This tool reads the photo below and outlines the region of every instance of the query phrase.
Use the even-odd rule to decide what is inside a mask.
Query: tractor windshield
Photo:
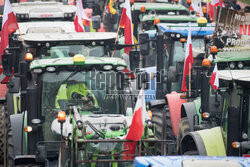
[[[90,56],[101,57],[105,56],[104,47],[105,46],[93,46],[75,45],[66,45],[62,46],[58,45],[59,46],[55,46],[48,48],[44,48],[40,51],[42,52],[41,57],[40,59],[57,58],[68,57],[72,57],[77,54],[82,54],[86,57]]]
[[[169,65],[174,66],[178,65],[177,64],[177,63],[182,66],[183,66],[184,63],[185,53],[186,44],[183,48],[183,44],[180,42],[175,42],[174,49],[173,57],[173,61],[169,63]],[[204,46],[204,40],[202,39],[195,39],[193,40],[192,41],[192,46],[193,50],[196,49],[202,49]],[[182,75],[179,75],[177,82],[173,83],[172,84],[170,92],[171,91],[180,91],[182,82]],[[164,68],[167,73],[168,68],[170,68],[166,64]],[[169,57],[165,56],[167,57],[164,58],[168,60],[163,61],[165,62],[168,62]],[[184,68],[180,67],[178,68],[182,69]],[[194,57],[196,56],[194,55],[193,55]]]
[[[85,115],[116,114],[125,114],[125,109],[124,105],[125,101],[124,98],[118,98],[122,93],[121,89],[116,86],[121,85],[116,83],[117,80],[115,79],[116,75],[114,72],[103,72],[92,70],[94,71],[75,71],[71,72],[67,71],[61,71],[57,73],[51,73],[47,72],[42,75],[41,82],[41,93],[42,101],[41,106],[42,114],[45,118],[45,122],[43,126],[45,134],[44,137],[51,140],[52,132],[45,129],[51,129],[51,122],[57,118],[57,113],[62,110],[67,112],[71,106],[76,106],[79,110],[80,115]]]

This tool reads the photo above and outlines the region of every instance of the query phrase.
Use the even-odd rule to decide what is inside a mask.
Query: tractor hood
[[[81,120],[84,126],[86,126],[86,131],[87,135],[94,134],[94,130],[86,123],[87,121],[91,124],[98,130],[104,133],[106,138],[117,137],[121,137],[125,135],[123,131],[123,127],[129,127],[131,123],[132,119],[132,116],[126,116],[119,114],[94,114],[92,115],[83,115],[81,116]],[[68,116],[63,124],[63,136],[67,137],[69,133],[72,133],[72,123],[70,123],[70,117]],[[51,128],[52,132],[57,134],[60,135],[61,133],[60,124],[56,118],[52,123]],[[111,133],[114,132],[116,133]]]

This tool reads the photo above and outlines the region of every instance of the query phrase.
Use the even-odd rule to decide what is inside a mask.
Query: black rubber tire
[[[174,142],[175,142],[176,138],[173,133],[171,121],[170,116],[169,109],[167,105],[165,105],[163,109],[155,108],[151,109],[152,111],[152,122],[155,123],[156,127],[156,135],[157,139],[162,140],[170,140]],[[165,143],[166,148],[164,148],[164,144],[163,142],[159,142],[159,144],[157,144],[157,149],[156,153],[159,155],[170,154],[175,154],[172,152],[168,152],[168,144],[170,143]]]
[[[183,154],[185,155],[199,155],[199,154],[197,150],[195,151],[188,151]]]
[[[190,128],[188,118],[186,117],[182,118],[181,117],[181,121],[180,119],[178,128],[177,141],[177,150],[179,153],[180,147],[181,140],[186,133],[190,132]]]
[[[15,166],[14,159],[15,155],[13,142],[12,139],[13,137],[11,128],[8,128],[7,143],[6,142],[7,147],[6,152],[7,155],[6,160],[6,165],[7,167],[11,167]]]
[[[6,139],[7,129],[8,129],[7,127],[9,123],[7,116],[6,108],[6,104],[5,103],[1,103],[0,106],[0,128],[1,126],[0,131],[0,162],[3,163],[4,163],[4,158],[5,160],[4,156],[6,145]]]

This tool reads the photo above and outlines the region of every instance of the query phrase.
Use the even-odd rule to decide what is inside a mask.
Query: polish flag
[[[124,28],[125,44],[134,44],[133,35],[132,22],[131,11],[130,0],[125,0],[125,2],[119,26],[122,28]],[[129,55],[129,51],[133,48],[129,47],[125,47],[127,48],[124,48],[125,53]]]
[[[142,138],[144,130],[144,126],[145,119],[149,119],[149,117],[146,111],[145,94],[143,89],[141,89],[139,94],[137,100],[134,111],[134,113],[130,127],[127,134],[125,138],[127,140],[131,140],[135,142],[124,142],[124,150],[129,150],[123,153],[125,154],[122,159],[134,159],[134,156],[137,142],[136,141],[140,140]]]
[[[211,3],[211,5],[216,6],[223,6],[223,0],[221,0],[221,4],[220,5],[220,0],[212,0]]]
[[[210,82],[211,85],[215,91],[217,90],[219,86],[218,71],[217,65],[216,63],[211,77]]]
[[[90,20],[87,16],[83,8],[82,1],[83,0],[78,0],[77,3],[76,7],[77,5],[76,15],[74,21],[75,31],[78,32],[84,32],[84,26],[86,25],[90,26]]]
[[[9,43],[9,34],[10,34],[14,32],[18,29],[19,29],[16,19],[15,15],[14,14],[10,3],[9,0],[6,0],[4,6],[3,18],[2,23],[1,39],[0,52],[0,58],[1,60],[1,55],[3,54],[5,49],[8,47]]]
[[[181,91],[183,92],[187,91],[186,80],[186,75],[190,73],[188,72],[192,69],[193,59],[192,45],[191,40],[191,27],[189,27],[188,37],[186,47],[185,57],[184,64],[184,70],[183,74],[182,87]]]

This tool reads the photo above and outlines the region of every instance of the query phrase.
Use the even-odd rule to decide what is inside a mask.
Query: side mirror
[[[10,53],[4,53],[2,56],[2,62],[3,70],[3,74],[10,77],[12,75],[13,65],[13,55]]]
[[[139,68],[140,54],[140,52],[136,50],[131,50],[129,53],[129,62],[131,71],[135,71],[136,68]]]
[[[8,87],[9,93],[18,93],[20,88],[20,82],[21,84],[20,79],[19,77],[12,77],[9,79],[9,83]]]
[[[140,52],[142,56],[148,56],[149,54],[149,37],[148,33],[140,33],[139,36]]]
[[[97,29],[95,30],[100,29],[101,25],[101,17],[99,16],[93,16],[92,19],[92,25],[93,29]]]
[[[144,84],[144,89],[148,89],[149,87],[150,78],[150,74],[146,72],[139,72],[141,73],[137,73],[136,81],[137,83],[137,90],[140,90]]]

